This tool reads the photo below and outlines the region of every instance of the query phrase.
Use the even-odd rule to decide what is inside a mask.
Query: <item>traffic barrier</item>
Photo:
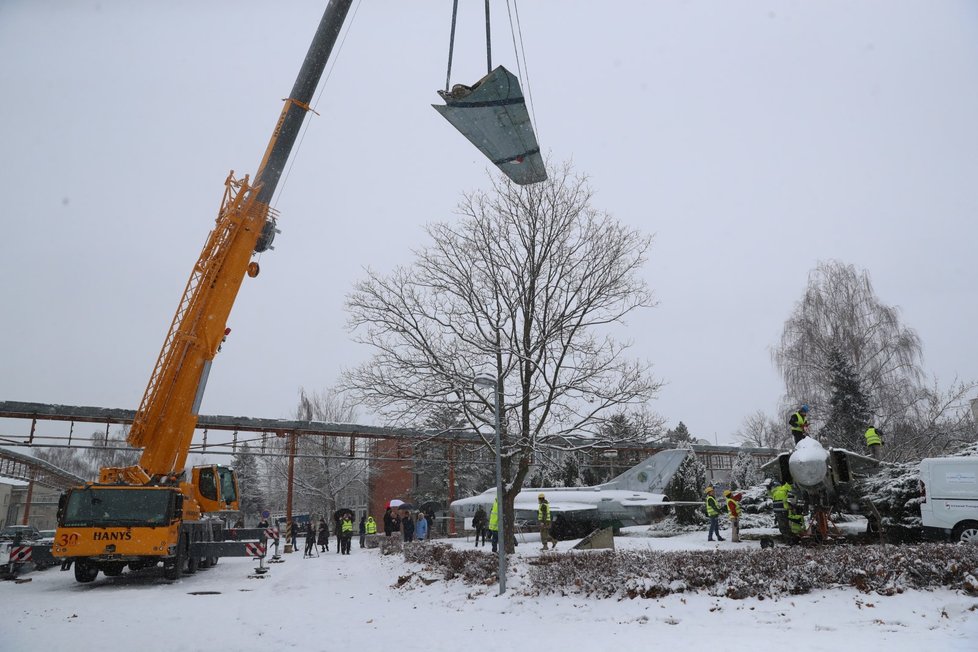
[[[13,546],[10,551],[10,555],[9,559],[10,563],[23,563],[30,562],[32,558],[32,546]]]

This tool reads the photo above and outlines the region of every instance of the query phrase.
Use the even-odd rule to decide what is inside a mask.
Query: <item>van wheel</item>
[[[952,532],[952,541],[971,544],[978,545],[978,522],[972,521],[966,521],[957,525]]]

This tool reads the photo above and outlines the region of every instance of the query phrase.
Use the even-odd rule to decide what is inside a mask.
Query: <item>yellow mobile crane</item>
[[[268,250],[277,231],[275,213],[269,205],[352,0],[330,0],[291,92],[281,113],[253,183],[229,174],[219,215],[190,276],[128,436],[129,445],[144,449],[136,466],[100,469],[99,481],[71,489],[62,496],[52,554],[63,561],[64,571],[73,563],[76,581],[92,582],[100,571],[112,577],[127,568],[138,569],[163,563],[165,576],[171,579],[216,562],[219,556],[255,556],[254,542],[227,539],[220,513],[238,510],[238,488],[234,473],[229,467],[214,465],[194,467],[188,480],[185,467],[208,374],[227,331],[228,317],[245,276],[256,277],[260,268],[251,255]]]

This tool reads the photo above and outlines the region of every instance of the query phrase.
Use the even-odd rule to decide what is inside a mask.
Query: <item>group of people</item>
[[[795,443],[798,443],[808,436],[809,422],[808,416],[809,412],[809,406],[804,404],[788,418],[788,424]],[[870,424],[864,434],[865,444],[873,458],[878,460],[882,458],[883,435],[882,430],[874,424]]]
[[[311,520],[306,522],[304,532],[304,557],[311,557],[316,556],[316,546],[320,548],[319,552],[329,552],[330,529],[326,519],[321,519],[316,526]],[[353,516],[351,512],[339,512],[334,519],[334,529],[337,540],[336,545],[337,553],[347,555],[351,552],[353,533]],[[366,534],[377,534],[377,524],[373,517],[364,515],[360,519],[358,528],[360,548],[366,547]],[[297,541],[299,533],[299,525],[289,520],[285,526],[285,538],[292,543],[292,548],[298,550]],[[268,518],[263,518],[258,522],[257,527],[262,528],[269,527]]]
[[[387,507],[383,519],[385,537],[391,537],[395,531],[400,533],[403,542],[423,541],[429,538],[430,526],[427,515],[420,510],[414,515],[408,510],[397,510],[391,507]]]
[[[719,527],[719,517],[723,510],[715,495],[715,490],[713,486],[708,486],[705,491],[706,495],[706,512],[709,519],[708,541],[713,541],[715,535],[717,541],[726,541],[721,535]],[[740,502],[743,494],[733,492],[728,489],[723,492],[727,514],[731,524],[731,543],[741,543],[739,526],[741,513]]]

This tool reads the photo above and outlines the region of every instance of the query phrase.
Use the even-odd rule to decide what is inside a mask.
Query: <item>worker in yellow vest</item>
[[[722,511],[714,494],[714,487],[708,486],[705,491],[706,495],[706,511],[710,524],[708,534],[708,541],[712,541],[715,533],[717,541],[722,541],[726,540],[720,534],[718,517]]]
[[[377,533],[377,525],[375,519],[371,516],[367,516],[365,528],[368,535],[375,534]]]
[[[494,499],[490,512],[488,528],[490,532],[492,550],[493,554],[498,552],[499,537],[498,499]]]
[[[882,431],[878,429],[874,426],[870,426],[865,433],[865,439],[866,445],[869,449],[872,457],[878,460],[880,460],[882,456],[882,448],[883,442],[882,435]]]
[[[548,541],[551,545],[551,549],[555,549],[557,541],[551,534],[550,531],[552,520],[549,504],[544,493],[539,493],[538,498],[539,503],[538,510],[538,521],[540,525],[540,530],[542,550],[547,550]]]
[[[809,426],[808,419],[809,406],[805,403],[796,412],[792,414],[788,421],[791,433],[796,444],[806,437]]]
[[[340,525],[341,537],[341,554],[348,555],[350,554],[353,531],[353,524],[351,515],[349,513],[345,513],[342,518]]]

